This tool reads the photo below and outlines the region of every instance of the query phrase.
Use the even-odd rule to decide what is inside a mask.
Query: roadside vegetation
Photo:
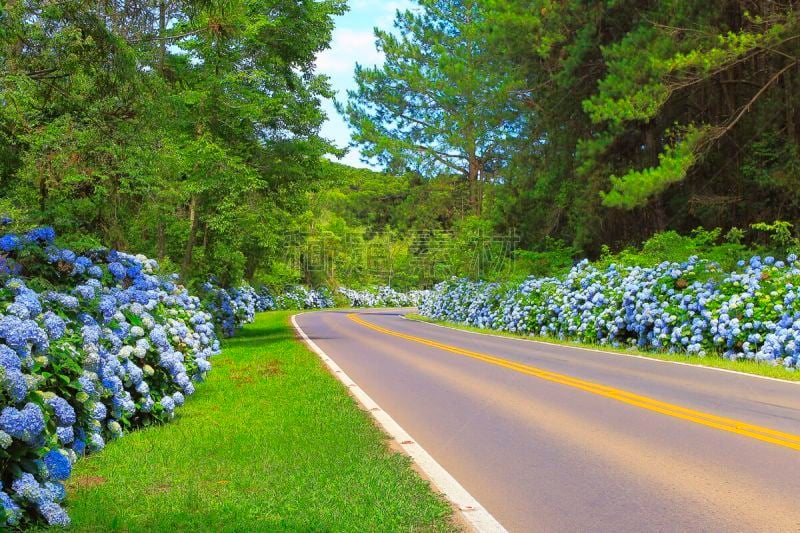
[[[295,336],[288,319],[292,312],[280,311],[260,314],[234,338],[223,342],[223,353],[215,358],[215,371],[169,425],[147,428],[108,445],[104,452],[77,463],[69,488],[69,507],[75,531],[258,531],[262,530],[349,531],[380,530],[407,531],[455,531],[450,505],[435,493],[412,469],[408,458],[388,448],[386,437],[309,350]]]

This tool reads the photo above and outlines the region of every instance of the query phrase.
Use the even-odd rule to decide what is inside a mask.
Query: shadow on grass
[[[283,343],[290,340],[296,339],[297,337],[291,334],[276,334],[272,335],[253,336],[247,339],[241,338],[237,338],[234,340],[226,341],[222,348],[229,348],[234,349],[242,347],[261,346],[270,346],[268,345]]]
[[[264,344],[266,345],[284,342],[295,338],[292,330],[287,330],[287,328],[280,325],[271,325],[267,326],[255,325],[249,325],[237,332],[235,337],[223,340],[223,347],[233,348]]]

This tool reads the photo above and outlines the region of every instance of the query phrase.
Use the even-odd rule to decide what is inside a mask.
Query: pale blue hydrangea
[[[0,521],[0,526],[4,525],[9,526],[15,526],[19,524],[22,517],[22,510],[18,504],[12,500],[12,499],[6,492],[2,490],[2,484],[0,484],[0,505],[6,516],[5,525]]]
[[[57,396],[46,400],[45,403],[53,409],[58,426],[70,426],[76,423],[76,416],[73,407],[63,398]]]
[[[170,412],[172,412],[175,408],[175,403],[172,397],[168,396],[164,396],[160,401],[161,404],[165,411]]]
[[[56,434],[61,444],[66,445],[71,444],[74,440],[74,431],[72,426],[67,426],[63,427],[56,427]]]
[[[2,383],[3,388],[16,404],[25,400],[28,393],[28,384],[25,376],[20,371],[9,369],[0,374],[0,383]]]
[[[172,399],[175,405],[179,407],[180,406],[184,405],[185,399],[184,395],[180,392],[176,392],[172,394]]]
[[[38,506],[39,511],[44,518],[48,525],[65,527],[70,524],[70,519],[67,513],[58,503],[52,502],[46,502]]]
[[[12,482],[12,490],[21,500],[35,504],[45,502],[40,484],[32,474],[25,472]]]
[[[67,325],[64,319],[51,311],[47,311],[43,317],[44,326],[48,336],[52,340],[57,340],[63,337],[66,331]]]
[[[94,433],[89,436],[89,440],[87,444],[88,449],[93,452],[98,452],[105,448],[105,441],[101,435],[97,433]]]

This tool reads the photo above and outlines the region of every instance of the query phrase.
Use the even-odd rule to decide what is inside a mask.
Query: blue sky
[[[356,87],[353,81],[353,73],[356,62],[370,66],[382,63],[383,57],[375,48],[373,29],[377,27],[384,29],[390,29],[396,10],[410,8],[414,3],[410,0],[350,0],[350,12],[336,19],[336,28],[333,34],[331,48],[318,56],[317,65],[318,71],[330,76],[332,87],[337,93],[337,99],[343,101],[346,97],[346,90]],[[350,133],[345,123],[335,110],[332,101],[325,101],[323,107],[329,118],[322,128],[322,136],[334,141],[336,145],[342,147],[347,146],[350,140]],[[341,162],[354,166],[362,167],[369,166],[360,162],[360,156],[355,148]]]

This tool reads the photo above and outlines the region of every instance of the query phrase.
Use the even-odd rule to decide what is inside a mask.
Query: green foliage
[[[779,252],[784,254],[800,250],[800,239],[792,232],[794,225],[786,221],[777,220],[772,223],[763,222],[752,224],[751,228],[767,235],[771,246]]]
[[[623,176],[619,177],[613,175],[609,178],[613,188],[607,193],[602,194],[605,206],[614,207],[621,207],[629,209],[645,204],[648,198],[665,190],[671,185],[685,179],[688,171],[696,163],[698,147],[702,142],[706,132],[699,130],[690,130],[683,139],[674,145],[665,147],[664,152],[658,155],[659,165],[639,171],[633,169]]]
[[[667,231],[688,235],[695,227],[748,228],[747,234],[730,233],[719,245],[788,250],[798,246],[777,228],[749,228],[754,221],[779,219],[795,224],[800,215],[800,51],[798,1],[738,3],[622,0],[588,3],[575,0],[421,0],[397,14],[394,30],[377,29],[376,40],[387,61],[377,68],[356,68],[356,88],[339,107],[354,131],[353,143],[385,172],[348,168],[322,158],[338,151],[317,134],[325,118],[318,102],[332,94],[326,78],[315,73],[314,57],[329,44],[335,15],[345,11],[345,1],[217,0],[125,4],[35,0],[5,3],[0,25],[0,211],[27,224],[54,224],[65,244],[82,249],[102,243],[156,257],[194,284],[212,275],[233,286],[242,278],[274,285],[305,283],[359,287],[389,282],[403,288],[428,285],[451,274],[496,277],[562,270],[575,258],[601,256],[604,246],[621,251]],[[488,266],[483,255],[510,257],[484,237],[516,231],[523,251],[511,262]],[[306,253],[319,244],[324,254]]]
[[[797,192],[800,163],[800,69],[796,63],[800,53],[798,1],[775,4],[765,2],[741,3],[620,0],[609,2],[490,0],[483,2],[488,55],[497,55],[525,80],[517,111],[524,116],[523,142],[514,145],[502,203],[492,214],[498,227],[518,226],[527,248],[535,248],[544,237],[559,238],[596,257],[603,242],[619,247],[671,228],[685,233],[697,226],[746,227],[755,220],[800,217]]]
[[[0,100],[0,187],[6,212],[26,222],[53,224],[66,242],[81,248],[100,242],[170,260],[189,282],[215,274],[233,284],[243,277],[252,277],[281,244],[280,239],[292,217],[303,211],[307,192],[323,180],[323,154],[334,151],[317,133],[324,118],[318,102],[331,94],[326,78],[314,72],[315,55],[329,45],[334,17],[346,9],[343,0],[287,3],[281,0],[191,1],[127,4],[68,1],[56,2],[9,2],[0,19]]]
[[[580,252],[576,248],[566,245],[563,241],[546,238],[537,251],[518,250],[515,257],[516,261],[514,267],[515,277],[521,277],[532,275],[543,277],[552,276],[566,273],[574,264]]]
[[[598,267],[603,268],[613,263],[629,266],[651,267],[665,261],[680,262],[691,256],[697,256],[703,259],[712,261],[720,265],[723,271],[733,271],[738,261],[754,255],[785,257],[788,252],[794,250],[790,245],[797,246],[797,240],[783,232],[780,237],[776,239],[776,232],[781,232],[786,229],[783,223],[777,222],[777,226],[769,224],[753,224],[753,230],[769,228],[768,232],[772,233],[772,242],[765,245],[757,232],[753,231],[748,232],[734,227],[724,235],[720,228],[709,230],[697,228],[687,235],[681,235],[674,231],[658,232],[637,247],[628,247],[615,254],[606,247],[601,257],[596,262]]]

